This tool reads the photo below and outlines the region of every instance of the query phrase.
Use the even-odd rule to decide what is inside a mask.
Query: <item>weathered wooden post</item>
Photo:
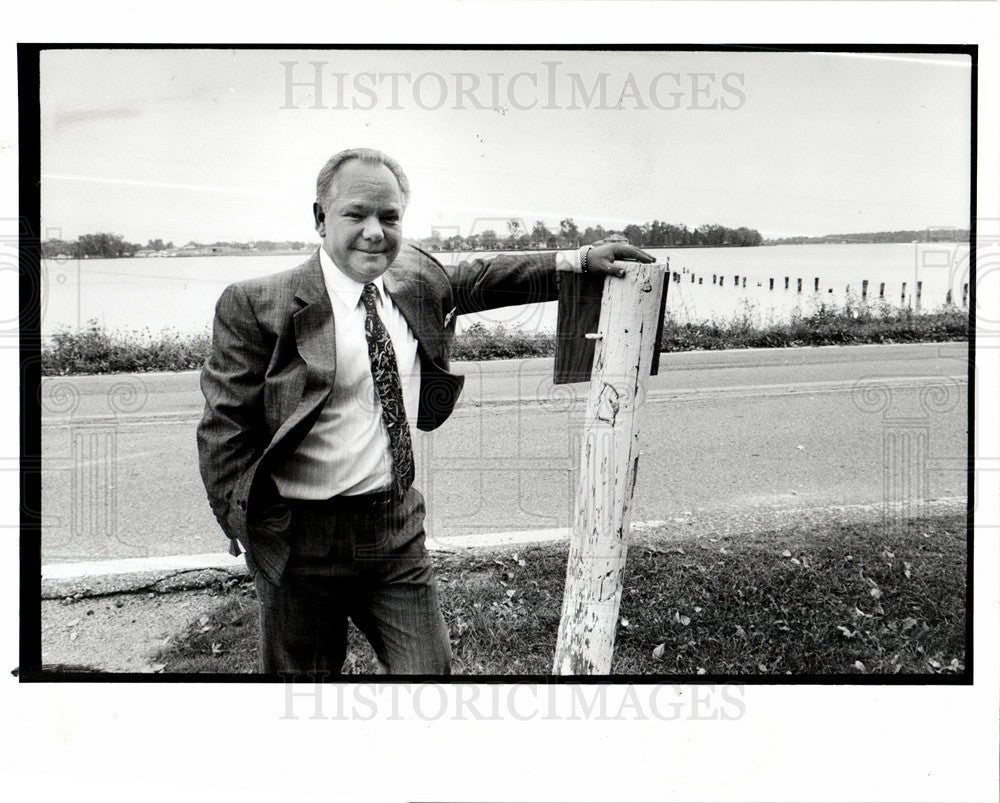
[[[554,674],[608,674],[610,670],[629,538],[630,513],[639,458],[638,418],[653,363],[664,287],[665,264],[631,264],[626,277],[605,283],[582,445],[581,464],[562,610],[553,669]]]

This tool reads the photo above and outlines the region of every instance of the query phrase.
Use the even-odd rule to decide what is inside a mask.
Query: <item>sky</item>
[[[314,178],[326,158],[345,147],[379,147],[402,163],[414,189],[403,230],[408,237],[499,230],[510,216],[555,227],[568,216],[581,227],[658,220],[695,226],[711,223],[756,228],[768,237],[969,225],[969,59],[963,55],[846,53],[383,50],[274,51],[269,50],[46,50],[41,61],[42,232],[49,237],[73,238],[87,232],[112,231],[131,241],[313,240]]]

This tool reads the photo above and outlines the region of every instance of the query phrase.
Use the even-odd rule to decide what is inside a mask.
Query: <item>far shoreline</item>
[[[43,261],[63,262],[77,260],[115,260],[196,258],[217,257],[270,257],[295,256],[310,257],[319,247],[318,243],[314,248],[298,250],[285,249],[277,250],[236,250],[220,252],[178,251],[169,254],[160,252],[156,253],[115,256],[89,256],[77,257],[66,255],[42,257]],[[787,246],[872,245],[969,245],[969,241],[961,239],[933,239],[925,240],[861,241],[853,240],[812,240],[805,242],[764,242],[756,245],[726,244],[712,245],[696,244],[641,246],[650,249],[665,250],[752,249]],[[448,249],[430,250],[431,254],[515,253],[550,253],[562,249],[554,248],[526,248],[504,247],[502,248]],[[406,241],[426,250],[425,246],[415,241]],[[569,248],[574,250],[582,245]]]

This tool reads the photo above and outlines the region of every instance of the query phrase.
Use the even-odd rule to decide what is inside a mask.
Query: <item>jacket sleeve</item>
[[[556,270],[556,257],[554,252],[499,254],[492,257],[475,258],[444,269],[452,286],[456,314],[460,315],[508,306],[553,301],[559,298],[558,280]]]
[[[557,272],[555,252],[505,254],[466,261],[445,270],[451,281],[457,315],[507,306],[558,300],[554,384],[589,381],[596,341],[586,339],[585,334],[597,331],[605,277],[583,274]]]
[[[245,290],[237,284],[225,289],[217,304],[214,321],[211,352],[201,372],[201,386],[206,402],[203,417],[197,429],[200,470],[213,513],[228,536],[234,538],[227,521],[231,496],[237,479],[262,453],[266,445],[266,430],[263,405],[264,375],[270,356],[267,340],[258,322]]]

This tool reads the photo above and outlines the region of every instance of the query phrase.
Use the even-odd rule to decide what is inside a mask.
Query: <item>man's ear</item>
[[[317,231],[321,236],[325,234],[325,214],[323,208],[318,202],[314,202],[313,207],[313,211],[315,227]]]

